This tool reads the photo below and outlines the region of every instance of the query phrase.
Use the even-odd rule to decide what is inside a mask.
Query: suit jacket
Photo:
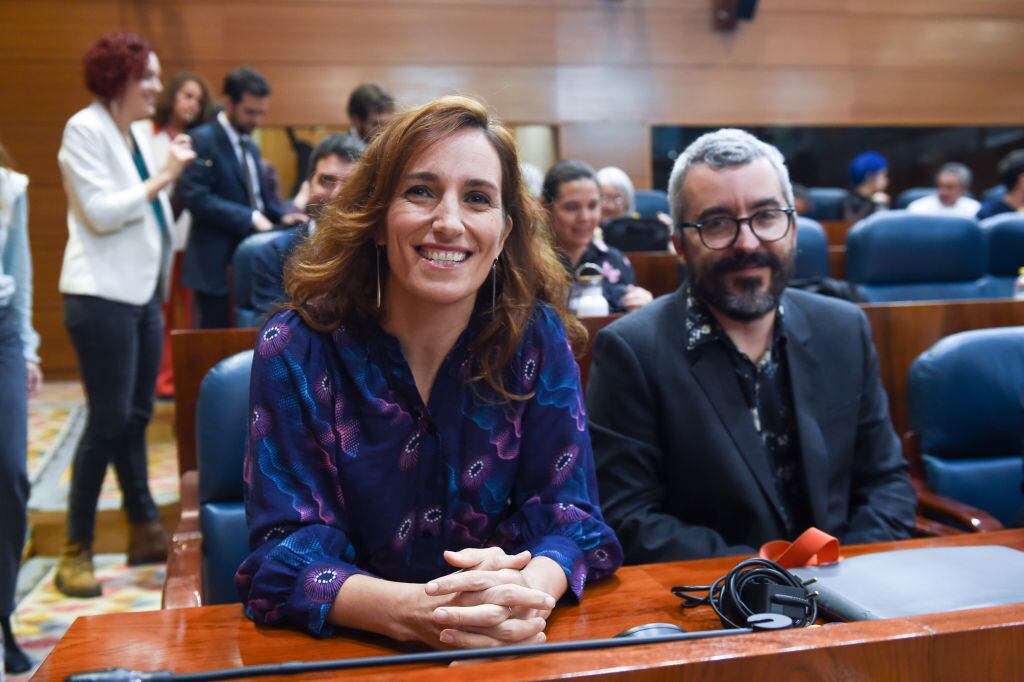
[[[251,307],[260,314],[266,313],[279,303],[286,300],[283,282],[283,272],[285,264],[297,245],[308,236],[308,223],[297,228],[286,231],[258,247],[252,255],[251,270],[251,288],[250,299]]]
[[[62,293],[94,296],[134,305],[146,304],[156,293],[166,294],[172,253],[170,229],[174,223],[165,190],[158,193],[158,203],[168,229],[162,230],[125,139],[105,107],[96,102],[71,117],[65,127],[58,158],[68,202],[68,235],[58,287]],[[157,172],[148,145],[141,140],[136,140],[149,174]]]
[[[785,537],[778,496],[764,445],[754,427],[726,349],[711,343],[687,352],[685,322],[687,307],[685,288],[609,325],[596,336],[587,394],[591,429],[603,511],[621,540],[628,562],[641,563],[747,553],[766,541]],[[914,523],[915,498],[897,437],[892,428],[866,315],[850,303],[789,289],[782,296],[788,360],[801,456],[813,525],[849,543],[880,541],[907,537]]]
[[[192,213],[192,223],[183,263],[182,282],[186,286],[208,294],[223,295],[227,293],[226,269],[239,242],[254,231],[252,224],[252,209],[249,205],[242,169],[230,140],[219,122],[215,120],[189,131],[198,158],[184,172],[178,182],[184,205]],[[282,216],[260,173],[259,182],[265,217],[277,223]],[[248,149],[259,169],[259,149],[249,142]]]

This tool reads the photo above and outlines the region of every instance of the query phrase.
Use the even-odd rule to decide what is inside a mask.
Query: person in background
[[[347,106],[347,113],[351,126],[348,135],[358,142],[366,146],[395,115],[395,101],[392,95],[381,86],[374,83],[360,84],[350,95]]]
[[[998,167],[999,178],[1006,190],[1004,194],[993,198],[983,204],[976,215],[978,221],[998,214],[1024,211],[1024,149],[1012,151],[1001,160]]]
[[[907,538],[914,526],[916,501],[898,439],[893,430],[867,318],[859,308],[848,302],[786,288],[794,268],[797,232],[789,174],[780,151],[742,130],[724,129],[701,136],[677,158],[669,181],[669,199],[690,276],[679,290],[603,328],[596,336],[586,398],[603,508],[622,543],[628,562],[641,563],[756,553],[761,543],[780,538],[792,540],[812,525],[850,544]]]
[[[132,133],[132,122],[153,116],[161,88],[159,60],[146,40],[131,33],[110,33],[95,41],[84,57],[85,82],[96,100],[66,123],[58,158],[68,202],[67,224],[69,233],[60,276],[64,322],[77,355],[88,407],[88,419],[72,463],[66,542],[56,570],[56,587],[68,596],[90,597],[102,594],[92,564],[96,506],[108,463],[114,463],[129,524],[128,564],[164,561],[169,543],[148,486],[145,432],[153,411],[154,389],[161,351],[162,325],[160,303],[167,291],[172,251],[172,214],[166,191],[195,157],[189,136],[181,133],[171,141],[166,163],[157,167],[147,145],[140,144]]]
[[[887,209],[890,204],[890,197],[886,192],[889,182],[887,161],[878,152],[868,151],[855,157],[849,167],[849,175],[852,189],[843,201],[842,214],[844,220],[859,220],[879,210]]]
[[[573,275],[584,263],[592,263],[601,269],[603,276],[602,287],[611,312],[621,312],[638,309],[654,299],[650,292],[636,285],[636,275],[627,257],[620,251],[594,238],[601,214],[601,200],[600,187],[593,169],[583,161],[567,160],[558,163],[549,170],[544,181],[542,199],[548,214],[556,245],[563,255],[566,267]],[[572,309],[577,295],[577,290],[573,296]]]
[[[132,131],[141,144],[148,144],[156,167],[162,167],[168,158],[171,142],[179,135],[210,120],[214,112],[208,85],[202,77],[192,72],[179,71],[157,99],[156,111],[151,121],[143,120],[132,123]],[[181,284],[181,261],[191,223],[191,214],[177,201],[173,183],[166,188],[175,216],[172,240],[174,253],[171,278],[170,294],[162,307],[164,330],[161,359],[156,388],[157,396],[164,399],[174,397],[174,388],[170,333],[175,328],[191,328],[191,307],[190,292]]]
[[[980,209],[980,202],[968,196],[972,181],[972,173],[968,167],[960,163],[950,162],[941,166],[936,176],[937,192],[920,198],[907,205],[907,210],[913,213],[936,215],[947,215],[974,218]]]
[[[524,181],[531,196],[538,200],[542,197],[544,177],[544,172],[536,165],[525,161],[521,161],[520,166]]]
[[[813,214],[814,208],[813,200],[807,188],[803,184],[793,183],[794,204],[794,208],[798,216],[809,216]]]
[[[243,67],[231,71],[224,79],[224,110],[212,121],[191,131],[191,137],[200,161],[191,165],[181,178],[179,190],[193,217],[193,223],[185,253],[182,282],[193,290],[201,328],[221,328],[230,326],[227,270],[237,246],[250,233],[270,231],[276,224],[293,225],[306,221],[306,216],[300,213],[283,213],[283,208],[273,199],[260,168],[260,154],[250,136],[262,122],[269,106],[270,86],[260,74],[251,69]]]
[[[5,672],[12,674],[26,673],[32,666],[32,662],[15,641],[11,620],[15,607],[16,584],[27,530],[27,506],[30,490],[27,468],[27,401],[42,385],[39,354],[39,337],[32,325],[32,269],[28,232],[28,177],[10,169],[11,161],[5,149],[0,144],[0,517],[3,521],[0,525],[0,629],[3,635]]]
[[[368,148],[340,194],[328,204],[312,236],[296,252],[286,281],[291,305],[271,317],[258,336],[250,389],[251,419],[244,470],[247,523],[252,550],[235,577],[247,613],[259,624],[288,626],[324,636],[349,627],[437,647],[474,647],[543,642],[547,618],[559,598],[578,601],[587,582],[611,575],[621,561],[620,545],[603,521],[598,501],[578,370],[569,341],[582,341],[583,327],[565,308],[570,282],[553,249],[541,210],[524,189],[513,136],[475,99],[448,96],[397,116]]]
[[[633,184],[628,175],[619,168],[610,166],[601,169],[595,173],[599,184],[601,197],[601,223],[617,218],[627,216],[633,216],[635,212],[635,192]]]
[[[280,234],[257,248],[252,257],[251,270],[251,305],[258,313],[265,313],[286,300],[283,283],[283,275],[286,263],[296,246],[315,232],[317,218],[330,199],[340,191],[353,172],[364,148],[349,136],[334,134],[325,138],[316,146],[311,157],[309,178],[310,198],[304,212],[311,217],[308,222]]]

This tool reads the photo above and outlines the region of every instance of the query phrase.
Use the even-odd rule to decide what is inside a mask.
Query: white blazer
[[[68,201],[67,217],[69,237],[65,250],[59,284],[61,293],[96,296],[133,305],[142,305],[150,300],[159,287],[166,296],[172,251],[170,230],[174,224],[167,193],[162,190],[157,197],[169,231],[161,230],[125,139],[105,107],[97,102],[73,115],[65,127],[58,160]],[[151,174],[157,172],[147,143],[138,141],[142,157]]]
[[[132,123],[132,132],[139,145],[147,144],[154,164],[150,167],[151,173],[156,169],[162,168],[168,159],[171,139],[165,131],[156,132],[152,119],[144,119]],[[182,252],[185,248],[191,225],[191,213],[185,208],[174,223],[172,231],[172,242],[174,252]],[[174,183],[170,183],[165,190],[169,197],[173,195]]]

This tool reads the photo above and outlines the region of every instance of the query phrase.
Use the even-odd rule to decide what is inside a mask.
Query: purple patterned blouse
[[[578,599],[587,580],[608,577],[622,562],[621,546],[601,515],[579,373],[560,320],[550,307],[539,305],[506,376],[506,388],[520,394],[535,392],[531,400],[500,403],[489,388],[466,381],[471,363],[470,341],[476,324],[471,322],[440,367],[427,406],[422,402],[397,340],[373,324],[321,333],[311,330],[294,311],[275,314],[261,330],[254,358],[250,393],[251,419],[244,474],[251,553],[238,570],[236,584],[250,616],[259,623],[292,626],[321,636],[334,632],[325,619],[346,577],[357,572],[397,581],[424,582],[455,570],[444,561],[442,551],[495,545],[513,554],[524,549],[556,561],[566,572],[570,592]]]

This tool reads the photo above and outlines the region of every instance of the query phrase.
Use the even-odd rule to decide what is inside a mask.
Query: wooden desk
[[[856,221],[846,220],[835,220],[831,221],[819,221],[823,228],[826,234],[827,242],[830,246],[845,246],[847,234]]]
[[[679,287],[680,281],[679,272],[681,263],[677,255],[669,252],[629,252],[625,254],[629,259],[636,275],[638,285],[648,290],[656,297],[675,291]]]
[[[533,657],[471,664],[454,668],[421,665],[374,669],[346,674],[357,678],[435,680],[449,682],[453,679],[534,680],[571,676],[652,680],[882,680],[1019,679],[1024,666],[1024,604],[878,621],[827,625],[823,627],[619,649]],[[43,664],[34,679],[59,680],[71,673],[107,667],[188,672],[292,660],[315,660],[394,653],[400,649],[386,640],[358,634],[322,640],[290,631],[255,627],[236,605],[79,617]],[[717,629],[719,624],[708,607],[683,612],[667,587],[679,583],[705,584],[734,566],[738,557],[623,568],[613,579],[589,586],[580,607],[558,607],[549,622],[548,634],[551,641],[608,637],[635,625],[653,622],[676,622],[691,631]],[[846,556],[879,550],[937,546],[995,544],[1024,548],[1024,529],[843,548]],[[331,679],[338,674],[322,673],[316,679]]]

